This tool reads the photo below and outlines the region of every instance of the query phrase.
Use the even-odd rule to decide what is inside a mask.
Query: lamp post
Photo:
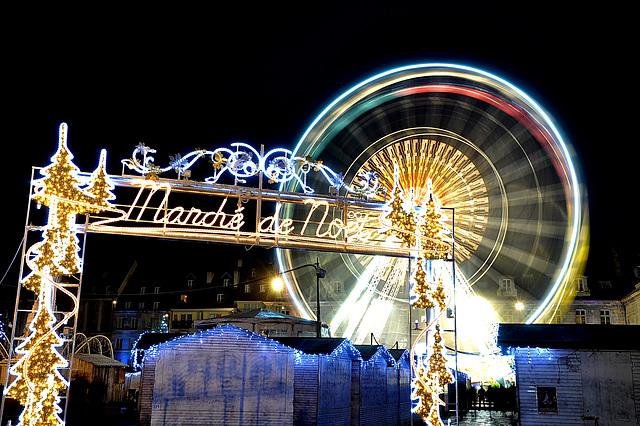
[[[320,293],[319,289],[320,285],[320,278],[324,278],[327,272],[319,266],[319,260],[317,259],[315,264],[306,264],[281,272],[281,274],[292,272],[305,267],[313,267],[316,272],[316,304],[317,316],[316,337],[319,338],[321,337],[321,325],[320,302]]]

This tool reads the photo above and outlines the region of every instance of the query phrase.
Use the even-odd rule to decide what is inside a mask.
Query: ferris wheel
[[[433,195],[447,217],[446,227],[454,231],[455,261],[441,266],[447,277],[455,280],[458,303],[457,310],[463,350],[478,354],[489,344],[490,336],[479,337],[474,326],[502,321],[534,323],[550,321],[555,315],[562,298],[569,295],[568,284],[584,260],[587,219],[586,198],[572,149],[547,113],[529,96],[505,80],[478,69],[452,64],[420,64],[395,69],[373,76],[345,92],[324,109],[302,136],[294,150],[295,155],[320,159],[334,170],[344,170],[344,182],[354,183],[362,173],[373,172],[378,176],[380,186],[391,192],[394,182],[394,166],[399,168],[398,180],[406,194],[411,192],[416,205],[422,205],[429,193],[427,182],[432,182]],[[332,334],[349,338],[360,344],[372,334],[388,344],[407,340],[409,259],[278,250],[277,257],[282,270],[318,260],[327,273],[321,288],[322,321],[331,324]],[[299,314],[313,319],[316,293],[315,281],[303,272],[290,278],[287,284]],[[290,205],[283,215],[295,215],[296,206]],[[295,190],[295,181],[281,186],[285,190]],[[521,303],[522,311],[514,312],[516,302]],[[312,187],[314,177],[307,177]]]

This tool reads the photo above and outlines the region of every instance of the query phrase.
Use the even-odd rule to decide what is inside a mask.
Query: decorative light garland
[[[109,201],[116,199],[112,191],[115,187],[106,174],[106,151],[101,151],[98,167],[88,179],[81,178],[67,145],[67,125],[63,122],[60,126],[58,150],[51,159],[52,164],[41,170],[42,178],[33,182],[32,200],[49,208],[47,223],[42,232],[42,240],[27,251],[26,262],[31,271],[21,282],[25,288],[39,294],[36,302],[37,312],[29,326],[30,334],[15,351],[22,356],[8,372],[17,378],[7,388],[6,393],[16,398],[25,407],[20,417],[20,425],[61,425],[59,395],[69,384],[57,370],[68,365],[57,349],[63,341],[55,331],[76,314],[78,309],[78,299],[57,277],[78,274],[82,269],[76,223],[76,215],[106,211],[118,211]],[[225,148],[208,151],[199,148],[183,157],[179,155],[172,156],[170,166],[163,168],[155,166],[151,154],[156,151],[140,143],[134,151],[132,159],[122,161],[126,166],[139,172],[149,179],[157,180],[158,175],[172,169],[181,175],[201,157],[208,155],[215,172],[206,182],[215,183],[226,170],[239,182],[246,183],[244,179],[261,174],[267,177],[271,183],[298,182],[305,193],[314,193],[313,189],[306,184],[306,176],[310,170],[321,172],[330,185],[337,190],[341,188],[354,195],[364,197],[381,192],[376,175],[370,173],[357,176],[358,183],[352,186],[345,184],[341,175],[309,157],[294,157],[290,151],[278,148],[262,155],[248,145],[234,142],[235,151]],[[398,238],[418,254],[414,270],[412,291],[416,296],[415,307],[439,307],[441,315],[449,302],[441,280],[437,283],[428,283],[425,265],[427,260],[448,258],[451,244],[444,240],[443,216],[439,212],[432,195],[429,181],[429,199],[425,206],[416,208],[412,197],[404,199],[398,180],[398,168],[396,164],[394,172],[394,190],[380,221],[387,229],[386,233]],[[425,373],[423,367],[418,368],[428,377],[439,377],[443,380],[425,380],[422,373],[418,374],[417,385],[437,395],[436,386],[440,386],[447,380],[438,361],[434,361]],[[59,322],[52,312],[52,296],[54,289],[70,297],[74,307]],[[351,352],[350,357],[360,357],[350,344],[341,344],[337,350]],[[157,348],[151,348],[146,354],[153,356]],[[435,346],[434,353],[441,353]],[[141,163],[138,154],[144,156]]]
[[[437,314],[434,319],[416,338],[416,342],[422,338],[433,324],[435,324],[434,340],[427,368],[423,364],[415,368],[413,363],[415,343],[412,348],[410,358],[416,374],[412,384],[413,389],[412,398],[418,401],[413,411],[419,414],[430,425],[442,425],[439,413],[439,405],[445,404],[438,398],[438,390],[454,379],[446,367],[446,361],[442,353],[443,348],[441,344],[440,327],[436,322],[445,311],[450,300],[445,290],[441,275],[436,282],[429,282],[432,277],[426,272],[432,269],[427,267],[427,262],[450,258],[451,244],[445,240],[444,217],[440,212],[433,196],[431,180],[427,181],[428,196],[425,205],[416,208],[412,196],[406,199],[399,183],[399,168],[397,163],[394,167],[394,187],[391,193],[391,199],[380,219],[381,223],[387,227],[387,234],[395,236],[408,246],[414,248],[417,253],[411,278],[410,302],[413,307],[429,309],[437,308]]]
[[[356,177],[358,184],[354,185],[349,185],[344,182],[342,173],[336,173],[320,161],[313,160],[310,156],[300,157],[294,156],[291,150],[280,148],[276,148],[262,154],[248,144],[239,142],[230,144],[235,150],[227,148],[219,148],[212,150],[197,148],[184,156],[179,155],[169,156],[170,164],[165,167],[158,167],[153,163],[156,150],[141,143],[135,148],[130,159],[122,160],[122,164],[148,178],[156,180],[160,174],[173,170],[181,177],[201,158],[209,156],[209,162],[214,170],[213,176],[206,177],[203,181],[216,184],[226,171],[232,175],[237,182],[246,184],[246,179],[262,174],[267,178],[269,183],[285,183],[293,180],[299,183],[304,193],[308,194],[315,193],[314,189],[307,185],[307,174],[311,171],[320,172],[331,187],[337,190],[342,189],[353,195],[366,198],[382,191],[377,176],[371,172],[361,174]]]
[[[6,394],[17,399],[24,408],[19,419],[19,425],[63,425],[59,415],[63,410],[59,407],[60,395],[70,384],[60,373],[59,369],[68,367],[68,363],[57,349],[63,342],[57,330],[77,313],[79,304],[77,296],[67,289],[68,284],[61,282],[57,277],[75,275],[83,269],[79,254],[79,242],[77,236],[76,215],[101,211],[113,208],[109,202],[116,197],[110,191],[115,187],[109,180],[105,171],[106,151],[101,152],[99,165],[88,180],[79,177],[79,170],[72,161],[73,157],[67,146],[67,125],[63,122],[59,128],[59,138],[58,149],[51,159],[52,164],[41,170],[42,178],[33,182],[34,190],[31,198],[39,204],[49,207],[47,223],[42,234],[42,241],[31,246],[26,255],[26,263],[31,271],[21,282],[24,288],[38,294],[34,305],[38,307],[28,327],[30,333],[16,349],[16,353],[22,356],[9,370],[9,374],[16,377],[5,390]],[[74,306],[60,321],[53,315],[53,295],[54,289],[69,297]]]
[[[434,340],[431,350],[431,354],[427,364],[429,369],[419,366],[417,373],[419,380],[414,381],[414,389],[411,398],[420,399],[414,412],[419,414],[429,425],[443,425],[439,415],[439,405],[445,405],[438,396],[438,390],[449,383],[453,382],[453,377],[446,367],[446,360],[443,353],[442,339],[440,333],[440,325],[435,326]]]

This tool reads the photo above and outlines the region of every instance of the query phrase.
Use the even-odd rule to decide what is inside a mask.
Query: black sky
[[[109,173],[120,174],[120,159],[128,158],[139,141],[158,149],[158,159],[165,163],[169,155],[188,152],[197,147],[220,147],[239,140],[254,145],[293,147],[311,121],[329,102],[355,84],[384,70],[415,63],[448,62],[473,66],[501,76],[529,94],[551,114],[576,149],[588,189],[592,238],[591,265],[608,263],[611,247],[623,252],[627,268],[639,253],[640,227],[636,224],[638,191],[637,90],[634,66],[638,39],[631,24],[631,12],[619,9],[559,10],[539,4],[506,8],[473,3],[442,6],[443,2],[394,2],[380,7],[367,1],[344,4],[322,2],[316,6],[282,7],[269,3],[257,7],[248,3],[203,8],[165,7],[52,9],[11,10],[6,15],[3,60],[4,147],[6,196],[3,208],[5,222],[0,259],[0,273],[4,274],[22,238],[31,166],[46,166],[55,149],[59,122],[69,123],[69,144],[78,166],[86,172],[95,169],[100,148],[107,148]],[[18,273],[15,264],[3,284],[15,285]]]

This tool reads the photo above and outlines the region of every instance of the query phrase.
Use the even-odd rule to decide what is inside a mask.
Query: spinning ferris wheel
[[[431,179],[433,193],[448,219],[447,227],[455,231],[455,261],[441,266],[456,283],[459,338],[461,351],[481,354],[490,344],[491,336],[478,336],[477,329],[479,322],[488,328],[495,322],[550,322],[556,313],[561,299],[568,295],[567,285],[581,265],[585,248],[582,242],[586,232],[586,198],[572,150],[548,115],[534,100],[505,80],[477,69],[449,64],[420,64],[391,70],[367,79],[338,97],[316,118],[297,144],[293,154],[321,160],[334,170],[345,170],[345,183],[354,183],[360,173],[372,171],[379,177],[379,184],[390,193],[393,187],[394,164],[399,167],[399,181],[405,193],[411,193],[418,206],[428,197],[427,182]],[[356,343],[367,342],[373,332],[377,340],[390,345],[407,341],[410,261],[404,258],[278,250],[277,255],[282,270],[318,261],[327,272],[320,291],[323,322],[330,324],[333,335],[347,337]],[[290,277],[287,285],[300,315],[315,318],[316,286],[311,271]],[[291,204],[282,214],[287,217],[295,216],[297,207]],[[284,190],[296,190],[294,181],[282,185]],[[514,314],[514,306],[518,301],[524,309]],[[383,202],[385,195],[381,192],[376,198]],[[311,187],[315,176],[309,175]]]

